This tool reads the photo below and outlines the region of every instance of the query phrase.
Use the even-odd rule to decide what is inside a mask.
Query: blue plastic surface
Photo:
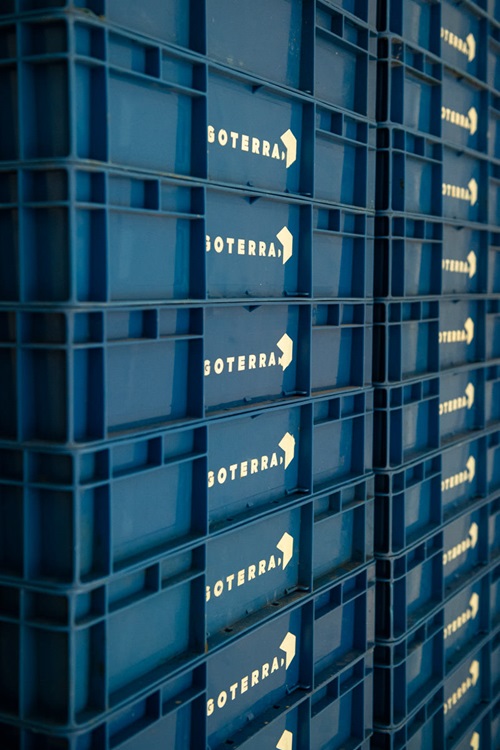
[[[440,12],[439,3],[425,0],[407,0],[404,6],[396,0],[387,0],[379,5],[378,24],[379,30],[385,32],[390,31],[412,44],[439,55],[440,48]]]
[[[0,171],[0,223],[2,238],[0,297],[3,302],[69,303],[73,304],[178,301],[196,299],[300,296],[361,297],[370,296],[373,258],[373,219],[347,210],[320,208],[304,202],[292,202],[249,192],[240,192],[158,178],[151,175],[65,167],[54,169],[24,169]],[[75,200],[70,200],[70,185],[75,181]],[[19,189],[24,207],[17,207]]]
[[[441,459],[442,465],[442,494],[441,498],[444,520],[448,521],[481,497],[486,497],[488,493],[486,477],[487,437],[477,437],[479,438],[465,440],[452,447],[443,450]]]
[[[488,388],[485,384],[486,370],[482,367],[447,371],[441,374],[440,379],[439,429],[442,445],[466,436],[468,432],[478,430],[484,427],[485,396]]]
[[[488,562],[489,553],[489,513],[494,510],[487,505],[465,514],[445,525],[443,529],[443,568],[445,588],[447,592],[455,590],[462,582],[471,578],[473,574]],[[498,546],[499,540],[491,539],[492,545]],[[493,516],[497,516],[497,510]],[[492,531],[496,531],[493,525]]]
[[[488,250],[488,234],[459,224],[443,224],[442,280],[442,294],[465,294],[484,293],[491,290],[496,290],[500,281],[499,274],[495,268],[494,250]]]
[[[378,141],[377,164],[377,210],[403,212],[420,217],[425,216],[440,216],[442,203],[442,168],[443,148],[440,142],[393,126],[379,129],[377,135]]]
[[[424,300],[422,301],[411,301],[376,303],[374,314],[374,351],[378,353],[374,361],[374,382],[378,384],[386,384],[399,383],[407,379],[439,373],[439,351],[438,347],[439,327],[439,304],[437,300]]]
[[[458,71],[485,81],[487,80],[486,61],[486,45],[487,23],[480,15],[474,12],[471,5],[458,5],[451,0],[442,0],[441,7],[441,57],[446,64]]]
[[[442,73],[435,59],[422,54],[397,38],[382,36],[379,40],[379,64],[377,112],[379,122],[396,125],[402,125],[406,128],[435,136],[440,136],[440,94]]]
[[[488,111],[488,95],[485,89],[473,84],[463,77],[461,73],[444,68],[443,79],[441,114],[442,127],[441,132],[443,140],[449,144],[483,152],[487,151]]]
[[[399,725],[426,702],[430,694],[437,689],[444,676],[443,667],[443,641],[442,618],[439,614],[426,621],[409,635],[394,643],[376,645],[374,657],[374,723],[390,727]]]
[[[381,216],[377,218],[376,226],[374,290],[376,297],[412,297],[434,295],[439,295],[442,290],[441,279],[442,245],[443,228],[442,223],[401,217]]]
[[[490,643],[481,649],[466,657],[447,679],[445,679],[443,687],[444,697],[443,707],[444,719],[444,733],[446,742],[461,729],[467,728],[475,718],[475,713],[483,701],[491,700],[490,685]]]
[[[398,466],[421,455],[439,447],[439,378],[418,381],[402,386],[394,386],[385,389],[379,388],[376,393],[374,451],[374,465],[378,468],[384,469]]]
[[[488,222],[487,210],[488,192],[487,174],[488,162],[484,159],[475,158],[464,151],[445,146],[443,150],[442,177],[442,206],[443,216],[448,219],[456,219],[469,222]],[[495,223],[490,210],[490,222]]]
[[[445,666],[447,672],[470,651],[476,648],[494,625],[492,616],[490,619],[490,592],[491,574],[489,573],[463,588],[455,595],[449,599],[444,607],[444,625],[443,630],[444,644]]]
[[[396,555],[438,529],[442,523],[441,502],[441,462],[438,455],[424,461],[414,462],[404,468],[390,472],[376,473],[375,552],[380,555]]]
[[[440,306],[439,343],[439,350],[440,368],[443,370],[484,360],[485,334],[485,312],[484,303],[478,300],[460,298],[452,301],[441,301]]]
[[[410,630],[419,626],[443,601],[442,533],[438,532],[423,542],[394,557],[377,559],[377,589],[376,593],[377,603],[375,625],[377,642],[392,641],[400,638]]]

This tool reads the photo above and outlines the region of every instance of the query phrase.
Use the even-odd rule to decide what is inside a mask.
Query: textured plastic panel
[[[448,521],[463,509],[467,508],[474,501],[487,495],[486,476],[486,458],[487,446],[485,437],[481,437],[471,440],[463,441],[452,447],[442,450],[442,465],[442,505],[444,520]]]
[[[376,225],[374,292],[376,297],[409,297],[439,295],[442,290],[441,271],[443,230],[442,223],[401,217],[379,216]]]
[[[440,216],[442,203],[442,160],[443,148],[440,142],[398,128],[379,128],[377,135],[378,148],[377,157],[377,205],[378,210],[404,212],[415,215]]]
[[[401,125],[409,129],[436,136],[440,136],[440,93],[442,73],[440,67],[433,58],[424,55],[398,39],[380,37],[379,42],[379,52],[377,110],[379,122],[396,125]]]
[[[376,395],[374,453],[374,466],[384,469],[394,467],[411,460],[422,454],[439,447],[439,379],[429,379],[414,382],[404,386],[395,386],[385,389],[377,388]]]
[[[478,14],[474,13],[470,5],[458,5],[451,0],[444,0],[441,4],[441,55],[444,62],[449,66],[460,72],[486,81],[486,43],[487,25],[486,20],[481,18]]]
[[[443,647],[442,614],[440,613],[426,621],[409,635],[394,643],[376,645],[374,657],[374,720],[376,724],[389,727],[398,725],[428,700],[429,694],[436,690],[444,676],[443,669]]]
[[[439,427],[442,444],[465,436],[468,432],[480,429],[484,427],[485,372],[484,368],[478,369],[471,369],[455,371],[451,370],[444,373],[440,376]]]
[[[497,274],[491,272],[491,265],[495,262],[491,249],[488,254],[488,244],[487,233],[470,229],[460,224],[444,224],[443,229],[442,287],[443,294],[464,294],[483,293],[488,291],[488,286],[498,285]]]
[[[442,523],[441,506],[441,459],[437,456],[427,460],[413,463],[403,469],[376,474],[375,550],[379,555],[395,555],[438,529]]]
[[[378,352],[374,363],[374,383],[397,383],[407,379],[437,373],[439,369],[439,352],[438,348],[439,328],[439,303],[433,300],[415,301],[380,303],[375,304],[374,351]]]

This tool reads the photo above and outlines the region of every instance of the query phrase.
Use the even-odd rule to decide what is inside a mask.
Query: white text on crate
[[[285,225],[276,235],[277,243],[273,240],[269,241],[243,238],[231,237],[219,235],[213,238],[209,235],[206,235],[206,249],[207,253],[213,250],[218,254],[222,253],[235,256],[241,256],[265,258],[276,258],[281,259],[284,265],[293,255],[293,236]]]
[[[208,143],[212,144],[216,143],[222,147],[227,147],[254,155],[270,158],[280,161],[284,161],[287,169],[296,161],[297,155],[297,140],[293,132],[289,129],[279,136],[282,145],[276,141],[271,141],[235,131],[222,128],[214,128],[211,124],[208,127]]]
[[[216,358],[213,362],[209,359],[205,359],[204,364],[204,373],[206,377],[212,374],[220,375],[225,372],[236,374],[243,371],[280,366],[282,367],[283,371],[289,366],[293,359],[293,340],[285,333],[276,344],[277,349],[281,350],[281,356],[276,356],[276,351],[236,355]]]

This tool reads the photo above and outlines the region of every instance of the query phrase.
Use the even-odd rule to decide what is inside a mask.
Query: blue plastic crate
[[[498,275],[492,267],[491,249],[488,253],[488,233],[473,229],[460,224],[443,224],[442,294],[462,294],[486,293],[492,286],[498,286]]]
[[[457,4],[451,0],[444,0],[441,4],[441,57],[445,63],[459,72],[478,78],[483,81],[487,81],[486,60],[487,21],[479,13],[475,12],[472,5]]]
[[[456,663],[462,659],[482,642],[489,632],[492,625],[489,608],[490,598],[490,573],[487,573],[473,583],[461,588],[457,594],[448,599],[444,607],[444,625],[443,629],[445,664],[446,673],[450,671]]]
[[[145,0],[139,9],[135,3],[121,0],[79,0],[75,3],[71,0],[7,0],[0,12],[0,16],[7,17],[13,15],[22,17],[37,13],[47,15],[67,11],[74,12],[86,20],[90,15],[101,21],[105,21],[131,31],[172,44],[204,52],[204,3],[199,0],[190,0],[186,3],[181,0],[177,0],[169,7],[158,6],[155,0]]]
[[[443,449],[441,456],[442,467],[441,488],[441,500],[444,520],[448,521],[462,511],[470,507],[472,503],[487,496],[486,466],[487,460],[487,450],[486,437],[477,437],[477,438],[465,440],[451,447]]]
[[[376,226],[374,292],[376,297],[417,297],[441,294],[441,265],[443,229],[441,222],[436,221],[418,220],[396,216],[378,216]]]
[[[181,554],[108,580],[106,584],[72,593],[12,586],[1,586],[2,613],[0,620],[2,650],[8,666],[2,677],[0,711],[2,719],[62,732],[90,726],[112,709],[116,709],[137,697],[148,688],[152,688],[203,657],[205,644],[203,619],[197,615],[197,603],[203,600],[204,590],[202,550]],[[47,680],[52,686],[47,691]]]
[[[482,361],[484,360],[485,340],[485,310],[484,303],[479,300],[461,298],[454,300],[440,302],[439,347],[440,368],[443,370]]]
[[[444,676],[443,661],[443,645],[442,612],[427,620],[409,635],[391,644],[376,644],[374,655],[374,721],[377,726],[395,727],[399,725],[428,701],[428,696],[439,687]]]
[[[386,727],[382,725],[375,724],[372,745],[373,750],[420,750],[424,747],[429,750],[443,750],[443,728],[444,722],[442,712],[442,686],[428,697],[426,703],[409,717],[398,727]]]
[[[440,48],[440,10],[439,3],[434,0],[407,0],[404,6],[396,0],[387,0],[379,5],[378,22],[378,29],[383,32],[392,32],[412,44],[439,55]]]
[[[373,285],[374,219],[368,215],[345,210],[316,206],[313,210],[312,269],[312,295],[317,298],[343,297],[348,298],[373,298]]]
[[[2,128],[5,133],[0,152],[1,161],[21,160],[25,163],[43,160],[88,160],[135,169],[186,176],[206,177],[206,69],[202,60],[147,39],[116,32],[93,20],[92,14],[57,15],[36,17],[16,25],[1,26],[0,31],[8,43],[3,45],[2,70],[8,71],[3,88],[5,107],[2,111]],[[24,124],[22,130],[17,128],[17,111]],[[43,90],[46,95],[42,102],[39,93]]]
[[[390,472],[377,473],[375,480],[376,497],[375,502],[375,552],[380,555],[396,555],[439,529],[442,523],[441,500],[441,463],[438,455],[424,461],[414,462],[406,467]]]
[[[403,212],[417,216],[441,216],[443,171],[442,165],[443,149],[441,142],[395,127],[384,127],[377,130],[377,210]]]
[[[442,71],[435,59],[402,42],[399,37],[379,37],[378,93],[377,106],[378,122],[403,126],[409,129],[436,136],[440,136],[440,121],[439,114]]]
[[[377,389],[375,407],[374,464],[376,468],[385,469],[398,466],[413,459],[422,454],[430,452],[439,447],[439,378],[415,381],[406,385]]]
[[[443,74],[442,101],[441,108],[442,136],[444,141],[455,146],[485,152],[487,148],[488,114],[488,93],[486,89],[474,84],[465,78],[458,71],[445,68]]]
[[[445,680],[443,685],[444,699],[443,705],[444,721],[444,735],[446,744],[456,735],[468,729],[477,718],[477,714],[491,698],[490,677],[490,644],[486,644],[483,648],[466,657]]]
[[[438,346],[439,326],[439,304],[437,300],[424,300],[414,301],[376,303],[374,314],[374,349],[377,353],[374,363],[374,383],[379,384],[388,384],[397,383],[412,378],[439,373],[439,350]]]
[[[437,532],[423,542],[392,558],[377,558],[377,574],[375,631],[377,642],[397,640],[424,622],[443,602],[443,566],[442,559],[443,545],[442,532]]]
[[[40,309],[2,311],[0,362],[0,371],[4,385],[0,434],[2,438],[16,441],[36,440],[48,443],[81,443],[108,438],[125,430],[146,430],[179,420],[202,416],[203,370],[202,334],[203,314],[201,309],[149,307],[145,308],[97,309],[82,312],[61,309],[50,312]]]
[[[320,591],[347,575],[353,574],[357,568],[367,563],[373,558],[374,492],[374,482],[372,478],[351,485],[347,485],[336,491],[326,495],[314,498],[313,505],[314,520],[312,562],[313,586],[315,591]]]
[[[488,84],[496,91],[500,90],[500,65],[498,60],[500,48],[500,30],[491,24],[487,56],[487,68]]]
[[[443,150],[442,179],[442,209],[444,218],[470,222],[487,222],[488,185],[487,181],[488,161],[471,156],[468,152],[445,146]],[[490,209],[490,222],[495,222],[492,218]]]
[[[330,203],[366,208],[369,212],[375,210],[375,127],[370,123],[342,114],[337,110],[316,106],[316,132],[314,156],[314,198]]]
[[[206,745],[205,719],[206,703],[203,693],[206,684],[203,666],[172,680],[160,688],[133,702],[123,709],[112,713],[107,721],[100,722],[92,729],[63,733],[52,727],[45,730],[31,728],[26,724],[18,726],[1,721],[0,727],[6,750],[19,747],[21,742],[39,750],[52,747],[67,750],[108,750],[113,747],[122,750],[141,750],[163,744],[175,750],[197,750]]]
[[[468,432],[479,430],[485,426],[485,400],[487,388],[485,381],[486,370],[482,368],[470,368],[446,371],[440,375],[439,431],[442,444],[465,437]]]
[[[328,4],[332,6],[336,6],[348,13],[363,21],[372,27],[375,27],[376,23],[376,7],[367,0],[327,0]]]
[[[485,505],[476,510],[464,514],[443,526],[443,569],[445,589],[448,594],[455,590],[464,582],[468,580],[489,561],[489,533],[490,529],[489,506]],[[499,540],[492,539],[492,545],[498,545]]]

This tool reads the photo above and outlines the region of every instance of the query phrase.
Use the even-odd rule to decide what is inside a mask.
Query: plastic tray
[[[485,309],[482,301],[459,298],[452,301],[445,300],[440,303],[439,346],[440,369],[442,370],[483,361],[485,344],[484,338],[485,324]]]
[[[414,462],[406,467],[390,472],[377,473],[375,480],[376,495],[375,506],[375,550],[378,555],[396,555],[440,528],[442,522],[441,503],[441,464],[439,455],[423,461]]]
[[[439,367],[439,351],[438,347],[439,325],[439,303],[435,300],[376,303],[374,314],[374,349],[377,353],[377,357],[374,361],[374,383],[385,384],[399,383],[407,379],[438,373]]]
[[[374,722],[378,725],[390,727],[399,725],[428,701],[428,696],[438,688],[444,676],[443,665],[443,641],[442,614],[440,613],[426,621],[409,635],[392,644],[376,645],[374,659]]]
[[[385,469],[398,466],[439,447],[439,378],[418,381],[402,386],[394,386],[384,389],[376,389],[374,451],[374,465],[378,468]]]
[[[379,128],[377,135],[377,210],[403,212],[419,216],[440,216],[442,203],[442,168],[443,148],[441,143],[400,128]]]
[[[443,230],[441,222],[414,219],[396,216],[378,216],[376,224],[375,261],[374,266],[374,292],[376,297],[415,297],[441,294],[442,287],[441,276],[442,246]]]
[[[24,168],[0,171],[0,224],[2,235],[0,298],[3,302],[70,304],[185,301],[194,299],[267,298],[302,296],[361,298],[370,297],[373,260],[373,220],[363,214],[341,209],[314,208],[312,204],[253,193],[218,189],[204,185],[157,178],[149,174],[127,173],[111,170],[59,166],[55,168]],[[76,196],[71,200],[73,182]]]
[[[487,175],[488,161],[472,157],[468,152],[445,146],[443,150],[442,179],[442,209],[444,218],[470,222],[486,222],[488,218],[487,208],[488,196]],[[490,221],[493,222],[492,213],[490,209]]]
[[[377,604],[375,624],[377,642],[397,640],[424,622],[443,602],[443,585],[444,571],[442,558],[443,546],[442,532],[438,532],[426,540],[395,557],[377,559]]]

